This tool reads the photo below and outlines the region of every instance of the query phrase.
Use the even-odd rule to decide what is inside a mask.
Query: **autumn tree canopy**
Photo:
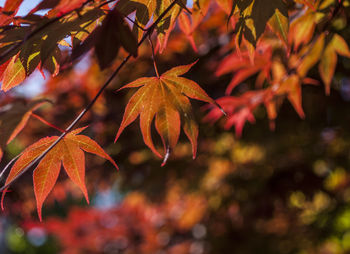
[[[18,12],[29,1],[21,0],[6,0],[1,8],[0,19],[0,78],[1,84],[0,141],[2,209],[6,211],[8,199],[11,204],[15,198],[11,193],[12,187],[24,182],[28,173],[32,177],[37,213],[42,221],[42,208],[56,186],[63,186],[58,179],[62,167],[72,182],[77,186],[89,203],[89,182],[85,178],[90,162],[85,165],[85,152],[97,155],[110,162],[103,167],[129,170],[120,156],[134,158],[131,164],[144,160],[143,154],[135,152],[146,147],[154,154],[147,159],[149,165],[156,165],[166,172],[168,161],[176,162],[179,157],[191,158],[199,165],[210,163],[195,158],[209,152],[208,143],[200,142],[202,133],[235,131],[235,139],[244,138],[246,123],[255,124],[256,118],[268,120],[262,124],[268,126],[268,133],[273,133],[284,105],[289,104],[301,120],[305,118],[303,90],[312,87],[323,90],[324,98],[331,98],[333,91],[339,92],[342,88],[344,74],[349,66],[350,51],[347,42],[350,38],[349,26],[350,1],[346,0],[153,0],[41,0],[24,14]],[[190,204],[191,200],[205,211],[203,195],[186,197],[184,202]],[[148,204],[145,198],[134,195],[136,200],[152,211],[162,208]],[[125,211],[113,211],[118,214],[137,209],[138,204],[126,200]],[[36,96],[20,92],[30,82]],[[180,156],[184,136],[191,148]],[[40,74],[45,80],[40,88],[34,83]],[[198,188],[210,193],[210,182]],[[183,221],[179,230],[187,230],[189,226]],[[145,217],[140,217],[140,223],[152,223]],[[231,168],[224,163],[219,165],[219,170]],[[145,253],[153,253],[152,247],[147,247]],[[115,170],[107,174],[121,174]]]

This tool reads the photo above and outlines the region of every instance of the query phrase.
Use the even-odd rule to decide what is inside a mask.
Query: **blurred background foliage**
[[[112,144],[117,122],[121,119],[120,105],[123,101],[123,95],[106,92],[106,104],[98,106],[92,117],[97,122],[90,126],[109,153],[115,157],[121,169],[117,173],[109,164],[97,158],[88,156],[87,185],[93,201],[91,207],[85,204],[79,191],[63,175],[59,185],[55,187],[44,210],[44,223],[39,224],[35,217],[35,205],[29,173],[26,180],[16,184],[9,194],[5,215],[1,219],[2,252],[6,250],[13,253],[48,253],[58,251],[65,253],[108,253],[338,253],[347,253],[350,249],[350,183],[349,179],[350,153],[350,136],[349,129],[350,119],[348,98],[344,91],[332,91],[332,96],[326,97],[321,87],[304,87],[303,97],[306,120],[300,120],[288,102],[281,106],[274,133],[268,129],[268,122],[263,110],[256,112],[257,122],[253,125],[246,125],[242,139],[236,139],[233,131],[224,131],[219,127],[201,123],[198,158],[192,161],[190,143],[184,141],[177,146],[168,164],[160,168],[160,163],[144,145],[135,123],[121,138],[118,144]],[[74,105],[65,102],[64,109],[51,118],[61,122]],[[25,132],[36,132],[38,136],[45,131],[35,127],[38,123],[32,120]],[[205,79],[206,71],[200,72],[204,66],[200,66],[192,72],[194,79]],[[205,114],[196,102],[197,120]],[[83,100],[86,95],[78,91],[70,94]],[[10,146],[9,152],[19,150],[20,144],[16,143]],[[220,84],[213,83],[207,90],[220,90]],[[108,114],[101,114],[99,109],[104,106],[109,108]],[[348,82],[344,76],[338,82]]]
[[[158,254],[257,253],[305,254],[311,253],[337,254],[350,252],[350,80],[347,76],[350,65],[350,60],[340,59],[334,81],[334,88],[329,96],[325,96],[323,86],[303,86],[303,102],[306,118],[301,120],[287,100],[282,104],[277,118],[275,131],[270,131],[265,109],[261,107],[254,112],[257,120],[255,124],[246,124],[241,138],[237,140],[233,130],[224,131],[220,122],[214,125],[201,122],[197,159],[191,160],[191,147],[183,134],[167,165],[160,168],[161,163],[144,144],[137,123],[133,123],[122,135],[115,145],[113,142],[124,108],[133,91],[114,92],[118,87],[141,76],[154,76],[149,46],[140,47],[140,57],[126,66],[114,83],[84,119],[80,126],[91,125],[86,133],[96,139],[117,162],[120,167],[119,173],[107,162],[97,157],[87,156],[87,185],[92,202],[87,206],[79,190],[62,174],[43,209],[44,223],[38,223],[30,172],[20,181],[14,184],[6,199],[6,208],[0,219],[0,253],[154,253]],[[191,63],[200,56],[199,61],[186,76],[199,83],[214,98],[222,96],[231,75],[216,78],[213,74],[218,61],[224,57],[225,51],[221,46],[228,41],[228,37],[218,36],[221,32],[211,28],[216,20],[209,20],[201,25],[195,38],[198,43],[198,53],[193,52],[184,35],[177,33],[172,34],[166,53],[157,56],[160,73],[176,65]],[[57,126],[63,126],[92,98],[111,70],[100,72],[94,58],[86,58],[76,67],[68,69],[56,78],[48,80],[43,88],[47,96],[55,101],[55,105],[44,107],[39,113]],[[32,118],[17,140],[9,145],[5,155],[8,160],[42,136],[58,134]],[[207,113],[200,102],[192,102],[198,122]],[[251,87],[254,80],[249,79],[238,87],[237,93],[242,93]],[[346,29],[342,35],[349,41],[350,30]],[[318,75],[316,67],[310,76],[317,79]],[[123,53],[115,64],[122,61]]]

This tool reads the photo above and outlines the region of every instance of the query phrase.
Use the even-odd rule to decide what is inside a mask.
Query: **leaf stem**
[[[38,33],[52,24],[58,21],[64,17],[72,13],[77,11],[82,8],[86,5],[95,0],[88,0],[81,4],[81,6],[66,13],[58,17],[56,17],[50,20],[41,26],[35,29],[27,35],[25,37],[23,40],[13,45],[1,54],[0,55],[0,61],[1,61],[12,53],[12,52],[16,50],[26,42],[27,40],[31,38]]]
[[[335,6],[329,18],[320,31],[320,34],[319,34],[313,38],[309,45],[309,49],[300,56],[296,65],[294,66],[300,66],[300,65],[305,58],[305,57],[309,55],[315,44],[322,34],[325,33],[327,37],[329,35],[329,31],[328,31],[334,19],[338,14],[343,4],[343,0],[339,0],[338,4]],[[288,71],[287,76],[293,74],[297,74],[297,70],[296,67],[292,67],[294,68],[289,68]],[[285,80],[288,77],[284,77]]]
[[[65,132],[66,131],[53,124],[49,122],[40,116],[32,112],[31,115],[43,123],[61,132],[62,133],[63,133]]]
[[[162,162],[161,167],[163,167],[166,163],[167,162],[171,152],[171,150],[169,146],[166,147],[166,152],[164,156],[164,158]]]
[[[10,165],[14,163],[14,162],[23,154],[21,153],[19,154],[12,159],[4,168],[1,172],[0,175],[0,181],[2,177],[5,172],[6,172]]]
[[[154,48],[153,43],[150,37],[150,34],[148,37],[148,40],[151,46],[152,56],[153,63],[156,75],[159,80],[160,77],[157,66],[155,58]]]
[[[12,181],[6,184],[0,188],[0,192],[6,189],[15,181],[20,177],[27,171],[35,165],[52,149],[66,136],[68,132],[72,130],[73,128],[81,119],[92,107],[102,93],[125,65],[132,56],[130,53],[120,64],[112,74],[109,79],[105,82],[98,92],[88,105],[85,108],[72,122],[59,137],[54,143],[53,143],[43,152],[35,159],[30,162],[23,170],[14,177]],[[174,0],[163,12],[153,23],[147,30],[143,36],[138,44],[138,47],[152,34],[158,24],[171,9],[176,5],[179,0]]]
[[[148,30],[144,28],[139,25],[135,19],[135,21],[133,20],[129,17],[125,15],[123,16],[138,28],[145,32]]]
[[[343,7],[343,1],[345,0],[339,0],[337,4],[333,10],[331,14],[329,19],[328,20],[325,24],[322,30],[325,31],[327,31],[330,27],[332,23],[334,20],[334,19],[338,14],[341,9],[342,5]]]

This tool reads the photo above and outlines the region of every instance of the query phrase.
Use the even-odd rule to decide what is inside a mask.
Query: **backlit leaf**
[[[34,172],[33,176],[34,190],[37,202],[37,208],[40,221],[42,217],[41,212],[42,204],[56,183],[61,166],[61,163],[70,179],[80,188],[88,203],[88,195],[85,183],[85,158],[83,150],[87,152],[95,154],[108,160],[117,168],[116,164],[110,156],[106,154],[103,150],[97,143],[86,136],[78,134],[86,128],[80,128],[69,133],[51,150],[46,155],[40,162]],[[25,169],[27,165],[41,154],[54,142],[58,139],[58,136],[54,136],[44,138],[25,149],[20,157],[13,166],[6,180],[5,184],[11,183],[15,177]],[[2,194],[2,202],[6,192],[5,190]],[[4,205],[1,202],[2,210]]]
[[[348,45],[344,39],[339,35],[335,33],[332,39],[331,43],[335,49],[338,54],[349,58],[350,56],[350,51]]]
[[[23,1],[24,0],[7,0],[5,3],[3,11],[12,13],[13,11],[14,15],[17,11],[19,7]]]
[[[331,44],[329,44],[325,49],[319,65],[319,69],[320,75],[322,79],[325,84],[326,94],[330,94],[330,87],[332,79],[334,74],[337,61],[337,55],[335,50]]]
[[[337,34],[334,34],[331,40],[325,48],[320,61],[319,68],[320,75],[325,85],[326,94],[330,94],[330,92],[331,82],[334,75],[337,62],[337,53],[340,55],[350,58],[350,52],[347,44],[343,38]]]
[[[29,119],[32,112],[44,104],[48,100],[36,100],[27,103],[23,100],[18,100],[11,103],[3,105],[0,109],[0,152],[4,149],[6,145],[12,141],[24,127],[27,123]],[[1,155],[0,158],[1,161]]]
[[[304,118],[305,116],[302,106],[301,84],[301,82],[298,76],[296,75],[292,75],[286,79],[281,85],[278,91],[280,93],[286,93],[289,101],[290,101],[294,108],[301,118]]]
[[[42,219],[42,206],[46,198],[53,188],[58,178],[61,166],[61,157],[58,150],[54,149],[41,160],[34,172],[33,175],[34,191],[37,202],[37,209],[40,220]]]
[[[251,18],[252,18],[254,22],[256,41],[261,36],[265,29],[267,23],[274,15],[277,20],[277,22],[280,26],[279,30],[286,36],[286,24],[282,25],[281,19],[287,19],[288,21],[288,17],[287,6],[283,0],[254,0],[254,2],[251,14]],[[286,23],[286,21],[283,22]]]
[[[74,47],[72,56],[73,60],[79,57],[84,54],[94,46],[98,62],[101,69],[104,69],[111,65],[113,61],[116,57],[119,51],[120,46],[123,46],[123,48],[134,56],[137,56],[137,41],[131,31],[129,25],[125,21],[117,9],[116,8],[109,12],[109,13],[103,21],[101,26],[99,26],[93,31],[90,34],[83,43]]]
[[[309,70],[319,61],[324,47],[325,35],[321,33],[321,36],[317,39],[313,45],[309,45],[304,51],[309,52],[304,56],[303,54],[301,63],[297,66],[297,71],[300,76],[300,77],[304,78]]]
[[[234,1],[234,8],[238,8],[240,14],[240,18],[235,27],[236,33],[236,42],[237,46],[240,46],[243,38],[252,45],[255,46],[258,40],[264,32],[266,26],[270,21],[270,25],[276,33],[280,34],[282,38],[286,39],[288,28],[288,16],[287,7],[286,3],[282,0],[245,0],[241,1]]]
[[[309,42],[311,39],[313,35],[316,25],[316,15],[312,12],[307,12],[307,14],[303,15],[292,22],[290,26],[289,41],[289,43],[294,43],[294,48],[297,49],[301,44],[305,44]]]
[[[13,56],[5,71],[4,72],[1,89],[6,92],[7,91],[23,82],[26,76],[25,70],[20,60],[17,56]]]
[[[153,143],[151,135],[151,125],[155,116],[155,126],[163,142],[165,161],[166,161],[169,151],[175,147],[179,137],[181,120],[183,123],[183,128],[192,145],[193,157],[196,155],[198,130],[198,125],[194,122],[190,103],[187,97],[207,102],[216,105],[216,102],[208,96],[202,88],[195,82],[179,76],[185,74],[194,64],[175,67],[164,73],[159,77],[141,78],[121,88],[122,89],[136,87],[140,87],[131,98],[128,103],[125,110],[122,122],[118,131],[115,141],[117,140],[124,129],[130,124],[140,115],[140,125],[145,144],[157,155],[160,156]]]
[[[289,21],[288,16],[283,15],[278,9],[277,9],[270,19],[268,24],[269,24],[272,30],[281,38],[282,38],[285,43],[288,43],[288,37]]]
[[[169,7],[173,0],[165,0],[161,1],[157,0],[121,0],[117,2],[116,7],[119,11],[125,15],[128,15],[135,11],[136,11],[135,17],[135,21],[139,26],[144,27],[146,26],[153,16],[154,21]],[[158,41],[160,45],[160,52],[162,52],[166,45],[169,35],[175,24],[175,22],[182,8],[178,3],[165,15],[161,22],[158,23],[156,29],[158,36]],[[136,33],[136,37],[139,39],[143,36],[143,31],[138,26],[134,25],[133,31]],[[182,0],[181,5],[186,5],[186,0]]]
[[[11,25],[6,29],[1,31],[0,46],[0,53],[6,52],[13,47],[13,50],[11,50],[0,59],[0,64],[4,64],[11,59],[4,72],[3,79],[2,90],[7,91],[19,84],[37,68],[46,68],[51,72],[53,76],[57,74],[59,70],[61,52],[58,45],[61,41],[69,36],[74,35],[83,30],[85,26],[89,25],[101,16],[105,14],[103,10],[96,8],[83,12],[79,17],[78,15],[67,18],[63,18],[58,20],[50,19],[46,16],[39,16],[34,24],[29,17],[23,17],[23,22],[29,22],[26,26]],[[30,33],[39,27],[43,29],[38,29],[36,33]],[[18,43],[22,43],[17,47]]]

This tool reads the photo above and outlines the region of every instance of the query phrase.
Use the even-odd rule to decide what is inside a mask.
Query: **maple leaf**
[[[179,0],[177,5],[172,8],[158,24],[156,28],[156,29],[158,36],[158,42],[160,46],[159,50],[161,53],[165,49],[170,33],[173,29],[175,24],[175,22],[182,9],[182,6],[186,6],[186,4],[187,0]],[[155,19],[157,19],[166,9],[172,2],[172,0],[164,0],[162,1],[156,1],[161,4],[159,4],[156,9],[156,11],[154,14]]]
[[[4,147],[12,141],[24,127],[28,121],[32,112],[42,106],[46,102],[50,101],[42,99],[40,100],[35,100],[31,102],[27,103],[22,100],[17,100],[10,104],[6,104],[0,107],[0,161],[1,159]]]
[[[19,8],[19,7],[23,1],[24,0],[7,0],[5,3],[4,7],[2,11],[3,12],[7,14],[15,15],[17,12]]]
[[[86,0],[43,0],[33,9],[31,10],[30,14],[34,13],[40,10],[49,9],[53,9],[51,10],[50,11],[50,16],[54,15],[58,15],[59,16],[69,12],[73,10],[83,6],[83,4],[87,2]]]
[[[12,17],[15,16],[19,8],[23,1],[24,0],[7,0],[5,3],[4,7],[0,9],[1,10],[0,17],[0,26],[7,25],[12,22],[11,21]]]
[[[232,13],[234,10],[235,5],[232,3],[236,0],[216,0],[216,3],[228,14]]]
[[[248,122],[253,123],[255,122],[255,120],[254,116],[249,108],[245,107],[241,109],[236,113],[228,117],[228,119],[224,127],[226,129],[228,129],[235,125],[235,130],[237,137],[241,137],[243,128],[246,121],[250,121]]]
[[[191,45],[195,52],[198,52],[198,50],[193,37],[193,34],[192,34],[194,30],[193,26],[190,21],[188,16],[187,16],[184,12],[180,14],[179,19],[179,26],[180,28],[187,37]]]
[[[190,101],[187,97],[207,102],[212,104],[217,105],[215,101],[209,97],[203,89],[195,82],[180,76],[186,73],[195,63],[191,64],[175,67],[164,73],[159,77],[140,78],[126,85],[119,89],[141,87],[130,99],[126,107],[122,122],[116,136],[115,141],[116,142],[123,130],[130,124],[140,115],[140,126],[143,137],[145,143],[157,156],[162,157],[155,147],[152,140],[151,133],[151,125],[155,117],[155,127],[161,138],[164,146],[164,161],[162,165],[164,165],[171,149],[176,146],[180,132],[180,124],[182,119],[183,125],[183,129],[192,145],[193,159],[196,155],[197,145],[198,127],[193,118]]]
[[[60,2],[60,0],[44,0],[42,1],[35,6],[29,13],[32,14],[40,10],[51,9],[56,7]]]
[[[268,24],[272,31],[276,33],[283,41],[286,44],[288,44],[288,39],[289,21],[288,16],[285,16],[285,14],[283,14],[278,10],[277,9],[270,19],[268,23]]]
[[[324,48],[325,38],[325,33],[322,33],[317,39],[314,44],[311,44],[305,47],[301,50],[300,55],[301,62],[300,62],[297,67],[296,65],[297,71],[300,77],[304,78],[309,70],[319,61]],[[307,52],[306,56],[305,52]]]
[[[157,0],[121,0],[117,2],[116,7],[120,12],[127,16],[136,10],[135,18],[135,22],[140,25],[134,25],[133,30],[136,34],[138,39],[142,38],[143,31],[139,27],[145,27],[153,16],[154,20],[155,20],[169,7],[173,0],[165,0],[161,1]],[[179,0],[177,5],[172,8],[157,25],[156,29],[158,36],[158,40],[160,47],[159,49],[161,53],[165,48],[169,35],[173,28],[176,20],[181,11],[183,6],[186,6],[186,0]]]
[[[69,178],[80,188],[89,203],[88,196],[85,184],[85,157],[83,151],[97,155],[108,160],[118,169],[118,167],[114,161],[95,141],[84,135],[77,135],[88,127],[83,127],[70,132],[54,147],[46,155],[40,162],[34,171],[33,176],[34,191],[36,199],[38,215],[41,221],[42,219],[41,209],[44,201],[53,188],[57,180],[60,170],[62,164]],[[20,157],[13,166],[6,180],[5,185],[11,183],[15,177],[23,171],[33,160],[39,156],[53,143],[60,137],[57,136],[43,138],[25,149]],[[3,209],[3,201],[6,191],[6,190],[3,191],[1,201],[1,208]]]
[[[36,23],[33,24],[30,20],[30,16],[22,18],[23,23],[30,23],[26,26],[21,26],[13,25],[1,32],[0,45],[0,52],[4,52],[18,43],[23,42],[19,47],[15,47],[9,54],[0,59],[0,64],[6,68],[2,77],[2,90],[6,91],[18,85],[38,67],[42,69],[43,67],[49,70],[53,76],[57,74],[59,70],[59,65],[61,52],[58,46],[59,42],[69,36],[85,30],[84,27],[92,23],[106,13],[100,9],[96,8],[85,12],[79,17],[63,18],[50,24],[52,20],[46,17],[39,17]],[[40,27],[44,27],[36,33],[26,38],[34,30]]]
[[[233,8],[230,15],[231,15],[236,7],[239,10],[240,16],[239,20],[236,24],[235,30],[237,31],[236,42],[237,46],[241,45],[242,40],[243,38],[248,42],[255,47],[256,43],[263,33],[267,24],[278,34],[286,41],[287,39],[286,37],[288,29],[288,17],[287,6],[285,2],[281,0],[241,0],[239,1],[234,1]]]
[[[193,6],[191,10],[192,30],[193,31],[202,21],[207,14],[208,13],[211,2],[210,0],[196,0],[194,1],[193,2]]]
[[[289,43],[294,43],[294,49],[296,49],[302,44],[307,44],[311,39],[314,33],[314,32],[316,25],[316,13],[315,13],[310,10],[306,13],[306,14],[294,20],[293,21],[290,26],[289,39]]]
[[[288,99],[293,106],[296,111],[301,118],[305,118],[305,115],[302,106],[301,82],[300,77],[296,76],[298,75],[293,74],[283,81],[279,88],[277,89],[276,94],[286,94]]]
[[[252,113],[257,106],[263,102],[267,90],[259,90],[257,91],[251,91],[247,92],[240,96],[226,96],[218,99],[217,102],[225,111],[227,113],[227,117],[225,119],[225,123],[224,128],[229,129],[233,126],[235,126],[235,133],[238,138],[242,136],[242,132],[246,121],[250,121],[249,122],[254,124],[255,120],[253,113]],[[203,120],[205,122],[209,122],[213,123],[219,120],[223,115],[221,111],[217,108],[210,107],[206,107],[203,109],[208,109],[210,110]]]
[[[193,36],[193,34],[196,29],[200,24],[207,14],[209,10],[209,8],[211,1],[209,0],[197,0],[193,2],[193,6],[191,9],[191,15],[186,14],[188,13],[182,12],[179,16],[179,21],[178,23],[180,28],[184,33],[187,37],[194,51],[198,52]]]
[[[2,84],[1,89],[5,92],[16,86],[24,81],[26,77],[26,73],[24,68],[18,56],[13,56],[6,68],[3,74]]]
[[[320,61],[319,68],[320,75],[325,85],[326,94],[330,95],[330,87],[333,76],[335,71],[337,60],[337,54],[350,58],[350,51],[348,46],[346,42],[340,35],[336,34],[334,34],[331,40],[325,48],[322,56]]]
[[[235,87],[248,78],[258,72],[261,78],[256,80],[256,86],[261,87],[264,80],[269,78],[269,74],[271,66],[272,50],[270,46],[266,45],[259,45],[257,49],[258,49],[252,62],[248,51],[240,52],[235,51],[231,54],[222,60],[216,71],[215,75],[220,76],[231,72],[235,73],[231,81],[226,89],[226,94],[228,95],[232,92]]]
[[[124,49],[135,57],[137,56],[138,43],[136,39],[132,33],[129,26],[125,21],[119,11],[116,8],[109,12],[109,13],[103,21],[101,26],[97,27],[85,40],[83,43],[74,48],[73,53],[73,59],[79,57],[84,54],[93,46],[94,46],[98,62],[101,69],[104,69],[111,65],[113,61],[116,57],[118,53],[120,46],[123,46]]]
[[[255,0],[253,6],[251,14],[251,17],[254,22],[255,32],[256,42],[260,36],[261,36],[265,29],[265,27],[269,20],[274,16],[280,19],[280,17],[288,18],[287,6],[284,1],[280,0]],[[285,35],[286,28],[281,28]],[[281,23],[280,23],[282,27],[286,27]]]

